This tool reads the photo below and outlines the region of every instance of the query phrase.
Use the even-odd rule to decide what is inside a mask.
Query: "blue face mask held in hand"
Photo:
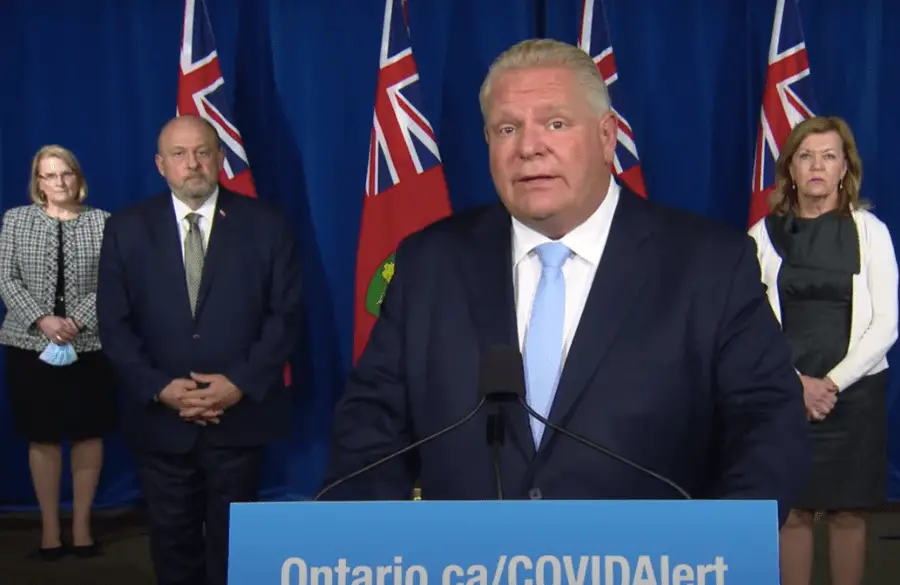
[[[77,355],[71,344],[59,345],[50,342],[38,358],[51,366],[67,366],[77,361]]]

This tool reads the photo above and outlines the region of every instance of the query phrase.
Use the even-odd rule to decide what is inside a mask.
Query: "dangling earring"
[[[839,180],[839,192],[843,190],[842,184],[842,180],[843,179]]]

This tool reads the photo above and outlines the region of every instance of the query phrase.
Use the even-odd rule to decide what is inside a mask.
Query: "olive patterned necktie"
[[[197,301],[202,277],[205,253],[202,233],[199,226],[200,215],[195,213],[189,213],[186,217],[189,228],[184,240],[184,255],[185,271],[190,304],[192,314],[195,314]]]

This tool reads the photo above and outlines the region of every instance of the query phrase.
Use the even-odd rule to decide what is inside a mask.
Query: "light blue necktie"
[[[563,333],[565,310],[565,284],[562,268],[565,261],[571,254],[571,250],[562,243],[554,242],[539,245],[536,250],[543,267],[533,305],[524,345],[524,357],[526,380],[526,396],[529,406],[547,419],[561,371],[563,348]],[[540,444],[544,425],[531,416],[530,421],[536,448]]]

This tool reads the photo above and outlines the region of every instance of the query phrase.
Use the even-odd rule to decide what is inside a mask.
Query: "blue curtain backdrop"
[[[302,241],[308,312],[306,336],[295,358],[295,430],[290,441],[273,447],[266,472],[264,498],[307,498],[319,483],[326,449],[331,406],[348,371],[351,350],[354,267],[384,0],[207,0],[222,65],[261,197],[282,203],[294,217]],[[0,11],[0,196],[3,209],[25,203],[30,157],[41,144],[56,142],[73,149],[86,169],[93,204],[111,211],[166,187],[153,166],[157,130],[174,113],[182,0],[41,0],[5,0]],[[625,101],[618,104],[634,129],[651,198],[745,227],[753,151],[774,0],[641,0],[605,0]],[[536,35],[539,21],[546,25],[546,35],[575,42],[581,1],[551,0],[543,18],[537,18],[532,0],[409,0],[412,41],[422,80],[426,113],[438,134],[454,209],[461,210],[493,199],[477,101],[478,87],[490,61],[511,43]],[[845,116],[856,132],[865,166],[864,193],[900,240],[900,206],[896,176],[900,158],[895,142],[900,123],[900,3],[890,0],[817,0],[800,6],[820,112]],[[25,444],[11,435],[5,387],[0,381],[0,503],[13,508],[33,506]],[[128,453],[119,438],[111,438],[97,503],[102,507],[129,506],[139,497]],[[900,500],[900,377],[892,374],[892,498]],[[900,352],[889,357],[900,365]]]

